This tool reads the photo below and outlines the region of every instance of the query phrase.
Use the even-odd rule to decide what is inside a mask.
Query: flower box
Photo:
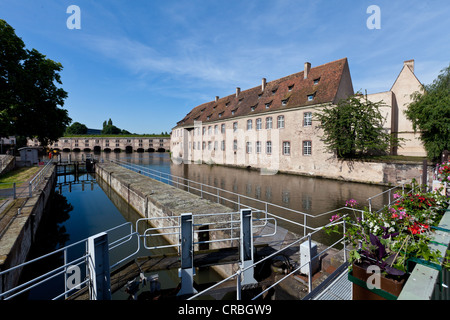
[[[366,272],[370,264],[366,262],[352,264],[352,270],[348,274],[348,279],[352,282],[353,290],[353,300],[396,300],[400,293],[405,283],[405,278],[398,280],[387,277],[381,274],[379,280],[380,288],[375,288],[369,289],[367,283],[368,278],[373,274]]]

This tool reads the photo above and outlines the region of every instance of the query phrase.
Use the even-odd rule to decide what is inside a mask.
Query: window
[[[290,143],[289,141],[285,141],[284,143],[283,141],[283,155],[290,155]]]
[[[221,124],[221,133],[224,134],[225,132],[225,124]]]
[[[205,150],[206,146],[206,142],[202,142],[202,150]]]
[[[291,85],[288,87],[288,91],[292,91],[292,90],[294,86],[295,85]]]
[[[277,128],[284,128],[284,116],[278,116],[277,119]]]
[[[314,99],[314,94],[309,95],[307,97],[308,101],[313,101]]]
[[[225,140],[222,140],[221,143],[221,150],[224,151],[225,149]]]
[[[311,155],[312,153],[312,142],[310,141],[303,141],[303,155]]]
[[[214,141],[214,150],[218,150],[218,141]]]
[[[256,106],[252,106],[251,109],[252,113],[254,110],[255,112]]]
[[[209,142],[208,140],[208,150],[211,150],[212,145],[210,140]]]
[[[271,141],[267,141],[266,144],[266,152],[267,154],[271,154],[272,152],[272,143]]]
[[[210,126],[208,126],[208,135],[211,135],[212,133],[212,127]]]
[[[269,109],[271,104],[272,103],[266,103],[265,106],[266,109]]]
[[[218,125],[215,125],[214,128],[214,134],[218,134]]]
[[[233,132],[236,132],[238,128],[238,122],[234,122],[233,125]]]
[[[311,126],[312,124],[312,113],[310,112],[305,112],[304,115],[304,126]]]
[[[258,141],[256,143],[256,153],[261,153],[261,143],[262,142]]]
[[[206,127],[203,127],[202,130],[202,134],[205,135],[206,131]]]
[[[252,128],[252,120],[247,120],[247,130],[251,130]]]
[[[257,118],[259,119],[256,119],[256,128],[257,130],[261,130],[262,128],[262,122],[261,118]]]
[[[252,151],[252,147],[251,142],[247,142],[246,145],[246,151],[247,153],[251,153]]]
[[[233,150],[236,151],[237,151],[238,147],[237,142],[237,140],[234,140],[233,143]]]
[[[197,149],[200,150],[201,150],[200,145],[200,141],[198,141],[197,145]]]
[[[318,78],[313,80],[315,86],[316,85],[319,83],[320,79],[321,78]]]
[[[266,120],[266,129],[272,129],[272,117],[267,117]]]
[[[282,106],[286,106],[288,101],[288,99],[284,99],[283,101],[282,99]]]

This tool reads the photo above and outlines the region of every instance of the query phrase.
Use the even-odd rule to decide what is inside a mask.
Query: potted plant
[[[408,272],[412,269],[417,258],[434,263],[438,263],[439,252],[433,251],[428,246],[433,226],[437,226],[448,203],[448,199],[437,192],[415,192],[403,194],[398,193],[394,195],[395,201],[393,205],[384,207],[380,212],[371,212],[367,210],[357,210],[357,202],[352,199],[346,202],[346,206],[351,208],[351,214],[343,216],[335,215],[330,219],[331,224],[325,228],[329,232],[340,232],[338,226],[335,222],[343,219],[345,224],[345,239],[350,245],[351,249],[349,255],[350,265],[349,278],[353,283],[353,293],[354,299],[396,299],[404,283],[408,277]],[[368,270],[378,271],[380,281],[375,288],[369,282],[372,275]]]

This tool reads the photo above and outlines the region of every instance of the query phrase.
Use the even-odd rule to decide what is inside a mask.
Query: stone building
[[[339,100],[354,94],[348,61],[345,58],[314,67],[305,62],[303,71],[269,82],[263,77],[261,85],[244,91],[237,88],[234,94],[202,104],[192,109],[171,131],[171,150],[175,161],[187,163],[214,163],[233,166],[258,168],[268,174],[279,171],[358,181],[378,181],[383,180],[383,170],[380,166],[338,161],[333,153],[327,152],[321,139],[323,133],[312,115],[325,106],[336,105]],[[404,146],[398,154],[422,155],[423,149],[412,131],[410,122],[405,119],[403,111],[409,101],[409,95],[422,87],[413,73],[413,61],[407,61],[390,91],[367,96],[373,101],[383,100],[385,104],[381,112],[387,117],[386,130],[401,137],[415,139]]]
[[[50,149],[62,151],[74,151],[97,152],[101,151],[110,152],[112,151],[117,152],[121,151],[130,152],[164,152],[170,149],[170,137],[128,137],[124,136],[98,137],[84,137],[80,136],[78,137],[63,137],[48,146]],[[28,146],[38,146],[39,144],[38,139],[29,139],[27,143]]]
[[[420,133],[414,133],[411,122],[405,116],[404,112],[412,101],[410,96],[415,92],[422,91],[424,88],[414,73],[414,60],[405,60],[401,70],[390,90],[385,92],[370,94],[366,96],[370,101],[377,102],[381,101],[383,105],[381,109],[383,115],[386,119],[386,129],[399,138],[404,139],[400,148],[392,150],[393,154],[409,156],[426,156],[426,152],[420,138]]]

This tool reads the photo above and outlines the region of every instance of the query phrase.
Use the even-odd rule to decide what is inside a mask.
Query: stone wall
[[[38,192],[33,193],[32,197],[26,199],[21,208],[20,214],[16,216],[0,240],[0,270],[6,270],[12,267],[23,263],[26,261],[30,248],[34,241],[35,234],[38,227],[48,200],[53,191],[56,180],[56,168],[48,172],[42,181],[40,186],[37,187]],[[21,272],[21,268],[19,268],[0,279],[0,291],[4,292],[18,284]]]
[[[10,171],[15,168],[16,162],[16,160],[14,156],[8,155],[0,155],[0,175],[4,174]]]

